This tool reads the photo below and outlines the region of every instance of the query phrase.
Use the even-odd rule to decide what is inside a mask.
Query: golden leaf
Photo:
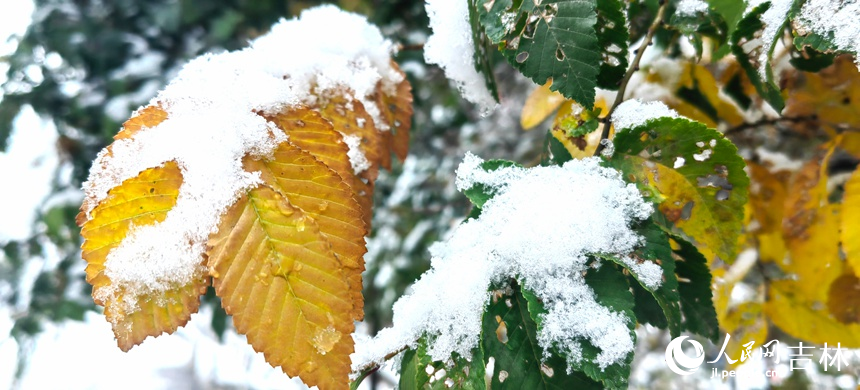
[[[767,341],[768,330],[767,323],[763,311],[762,304],[757,302],[744,302],[730,309],[721,319],[720,323],[727,333],[731,336],[725,352],[735,363],[726,362],[729,367],[735,367],[741,364],[742,351],[744,350],[744,345],[752,341],[754,342],[753,348],[757,348]]]
[[[831,285],[829,290],[827,306],[829,311],[837,321],[847,324],[855,324],[860,323],[860,281],[852,271],[839,276]]]
[[[384,148],[385,144],[381,134],[374,126],[374,122],[359,100],[345,98],[346,93],[326,97],[317,109],[323,118],[331,122],[335,130],[346,136],[355,136],[360,138],[359,148],[370,163],[370,167],[358,175],[369,181],[375,181],[380,166],[390,166],[390,151]]]
[[[199,297],[208,285],[208,279],[202,276],[184,285],[178,285],[167,291],[151,295],[141,295],[135,298],[130,298],[124,287],[114,285],[105,273],[105,263],[109,253],[125,239],[133,227],[147,226],[163,221],[175,204],[182,181],[182,175],[176,163],[168,162],[164,166],[145,170],[136,177],[125,181],[108,192],[108,196],[91,211],[91,218],[83,223],[81,233],[84,240],[82,246],[82,256],[87,262],[86,273],[87,281],[93,285],[93,297],[96,303],[104,306],[106,318],[111,322],[119,347],[125,351],[140,343],[148,336],[157,336],[164,332],[171,333],[186,323],[199,306]],[[135,299],[132,305],[126,303],[130,299]]]
[[[411,120],[413,112],[412,101],[411,86],[405,78],[405,74],[397,66],[392,60],[392,68],[396,70],[404,79],[397,85],[393,95],[389,95],[381,92],[381,86],[376,87],[378,92],[375,95],[375,101],[381,112],[381,119],[389,127],[389,131],[384,131],[381,133],[387,148],[382,152],[392,151],[401,162],[405,160],[409,146],[409,138],[411,126]],[[384,168],[391,169],[390,165],[383,165]]]
[[[114,136],[114,140],[127,139],[131,137],[145,127],[155,127],[166,119],[169,114],[157,105],[155,106],[147,106],[135,112],[133,116],[124,123],[120,131]]]
[[[352,317],[357,320],[363,319],[363,303],[361,274],[364,270],[363,256],[366,250],[364,237],[367,233],[362,217],[361,208],[353,196],[353,191],[341,178],[338,174],[308,153],[287,142],[280,145],[274,152],[271,160],[255,160],[245,157],[244,166],[248,172],[260,172],[262,178],[267,185],[287,199],[292,206],[301,210],[308,220],[307,224],[314,224],[324,240],[341,265],[349,283],[349,292],[353,300]]]
[[[527,98],[522,109],[520,121],[521,127],[525,130],[531,130],[542,122],[565,102],[565,99],[559,92],[549,90],[552,83],[550,79],[546,84],[536,87]]]
[[[347,280],[341,265],[312,218],[273,189],[262,186],[250,190],[222,215],[218,231],[210,237],[209,266],[216,290],[227,313],[232,315],[237,332],[247,335],[250,344],[264,355],[269,363],[283,369],[289,376],[299,376],[308,386],[317,386],[322,390],[347,388],[353,342],[350,336],[354,329],[352,317],[353,305]]]
[[[860,270],[860,174],[855,171],[845,185],[845,192],[842,205],[843,215],[841,230],[841,242],[847,261],[856,272]]]

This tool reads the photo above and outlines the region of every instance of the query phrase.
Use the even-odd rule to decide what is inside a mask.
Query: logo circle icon
[[[672,340],[667,346],[665,354],[665,359],[669,369],[675,373],[682,376],[690,375],[697,371],[704,361],[704,353],[703,346],[697,341],[691,339],[686,341],[693,346],[695,351],[695,357],[691,358],[686,355],[682,348],[682,344],[689,336],[681,336]]]

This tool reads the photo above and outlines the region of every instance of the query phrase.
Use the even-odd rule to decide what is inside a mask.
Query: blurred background
[[[0,7],[0,265],[0,388],[41,389],[306,389],[269,365],[235,331],[211,290],[205,297],[199,314],[173,335],[150,339],[125,354],[117,348],[110,327],[90,298],[90,286],[84,282],[84,262],[80,257],[80,235],[74,220],[82,199],[81,183],[86,179],[91,162],[135,109],[146,104],[187,61],[203,53],[240,49],[280,18],[290,18],[318,2],[277,0],[2,0]],[[501,96],[499,109],[484,118],[448,82],[438,67],[425,65],[420,46],[429,34],[423,0],[344,0],[336,3],[344,9],[364,14],[393,41],[406,47],[395,57],[413,85],[415,115],[409,157],[390,172],[382,172],[376,184],[373,230],[368,240],[367,269],[365,275],[366,319],[358,331],[373,334],[390,323],[392,304],[429,265],[428,245],[442,238],[469,213],[469,201],[454,188],[454,171],[467,150],[485,158],[506,158],[529,166],[538,163],[547,125],[527,133],[520,128],[520,110],[535,85],[498,59],[495,73]],[[663,360],[668,334],[652,327],[640,327],[631,388],[856,388],[860,361],[852,350],[849,368],[837,373],[789,372],[787,359],[774,366],[754,359],[736,369],[750,378],[723,381],[710,378],[710,368],[688,378],[669,373]],[[389,367],[364,382],[364,388],[393,388],[396,372]],[[732,299],[744,300],[755,293],[737,287],[729,293]],[[771,327],[757,328],[786,342],[797,341]],[[711,360],[720,347],[702,340]],[[768,381],[762,372],[775,369],[780,379]],[[736,321],[757,321],[742,311]]]

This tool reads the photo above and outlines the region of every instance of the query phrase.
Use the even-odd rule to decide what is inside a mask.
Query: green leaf
[[[425,368],[429,362],[429,358],[427,358],[427,362],[422,362],[422,356],[419,356],[418,351],[413,349],[410,349],[404,352],[401,362],[399,383],[398,386],[399,389],[421,389],[429,380],[429,376],[425,373]]]
[[[645,306],[635,314],[640,321],[649,323],[662,328],[668,327],[673,338],[680,335],[682,321],[678,283],[675,273],[675,263],[667,236],[659,226],[649,219],[636,229],[637,233],[643,237],[644,241],[642,246],[633,253],[634,260],[648,260],[659,264],[662,268],[664,279],[660,286],[654,290],[643,283],[635,271],[617,258],[610,256],[600,256],[612,261],[625,268],[637,282],[636,287],[641,290],[636,300],[638,306],[640,300]],[[654,298],[651,299],[641,296],[641,291],[647,292]],[[662,316],[656,312],[654,302],[662,310]],[[638,293],[637,288],[634,288],[634,294]]]
[[[443,362],[433,361],[427,353],[426,341],[423,337],[419,342],[417,348],[407,350],[404,354],[401,362],[400,377],[398,388],[406,390],[419,389],[440,389],[454,388],[468,390],[486,390],[485,375],[485,366],[483,354],[480,346],[474,349],[471,360],[456,355],[450,360],[454,363],[449,366]],[[444,369],[444,374],[439,372]]]
[[[845,52],[837,49],[830,39],[814,33],[803,36],[796,36],[794,39],[794,45],[801,52],[789,61],[798,70],[809,72],[817,72],[833,64],[835,56]]]
[[[478,209],[481,209],[485,203],[495,195],[495,193],[493,189],[483,184],[478,183],[463,192]],[[509,167],[522,167],[521,165],[514,162],[503,160],[489,160],[481,163],[481,168],[489,172],[495,171],[500,168]]]
[[[512,389],[546,390],[589,389],[602,389],[600,384],[590,379],[583,373],[575,371],[567,373],[567,364],[564,359],[555,354],[542,362],[543,352],[537,341],[537,325],[529,314],[528,304],[518,286],[514,285],[509,294],[492,301],[483,315],[483,331],[482,344],[486,362],[490,358],[494,358],[494,369],[490,386],[493,390]],[[496,332],[503,322],[507,332]]]
[[[480,17],[478,0],[468,0],[469,18],[471,29],[474,48],[473,60],[477,71],[484,77],[485,83],[497,103],[499,101],[497,85],[492,70],[492,57],[488,51],[489,41],[480,23]]]
[[[541,158],[541,166],[559,165],[563,165],[564,163],[573,159],[570,153],[561,142],[552,135],[551,131],[548,131],[544,142],[543,152]]]
[[[619,0],[597,0],[596,6],[597,16],[597,38],[601,53],[604,58],[600,65],[600,69],[597,78],[597,85],[601,88],[611,90],[617,90],[628,66],[627,56],[629,35],[627,27],[627,22],[623,3]]]
[[[625,177],[637,183],[643,191],[652,195],[660,210],[673,225],[671,229],[693,239],[700,248],[716,255],[726,262],[734,261],[737,250],[737,241],[742,228],[744,206],[748,198],[749,179],[744,171],[745,163],[738,154],[737,148],[720,133],[700,123],[681,118],[659,118],[633,128],[619,130],[614,140],[616,153],[608,164],[623,172]]]
[[[545,84],[550,77],[553,81],[552,89],[588,108],[593,107],[601,57],[601,50],[595,28],[597,21],[596,0],[552,0],[541,2],[536,6],[534,1],[516,0],[496,0],[477,7],[481,14],[480,20],[491,42],[498,45],[506,58],[514,67],[538,84]]]
[[[693,15],[688,15],[674,14],[671,18],[669,24],[688,37],[696,50],[697,56],[701,57],[703,52],[703,37],[711,38],[716,45],[717,52],[728,41],[729,33],[729,29],[727,24],[722,15],[709,9],[707,12],[700,12]],[[713,58],[719,58],[723,53],[720,52],[720,55],[717,55]]]
[[[706,0],[712,10],[721,16],[727,26],[728,30],[727,32],[729,37],[735,30],[738,23],[741,18],[746,7],[746,2],[743,0]]]
[[[679,236],[672,236],[672,238],[680,247],[673,252],[682,260],[675,262],[677,277],[680,278],[678,288],[680,294],[681,308],[684,316],[682,328],[687,331],[706,337],[717,344],[719,337],[719,324],[713,302],[711,287],[712,277],[708,267],[706,258],[691,243]]]
[[[633,311],[634,303],[634,298],[629,290],[629,284],[619,269],[611,263],[604,263],[600,268],[589,270],[585,277],[585,281],[594,292],[598,303],[626,316],[631,337],[635,343],[636,338],[635,331],[636,318]],[[614,364],[602,369],[599,365],[595,363],[600,350],[587,340],[581,340],[582,360],[571,368],[576,371],[581,371],[593,380],[600,381],[608,388],[626,388],[633,356],[632,351],[628,354],[623,362]],[[542,328],[541,319],[546,310],[536,295],[527,288],[523,288],[522,293],[528,304],[529,315],[535,322],[539,330]]]
[[[774,81],[773,72],[770,60],[776,41],[782,34],[776,34],[774,41],[769,43],[770,51],[767,56],[768,60],[766,64],[760,65],[766,67],[766,80],[762,80],[758,71],[751,61],[750,55],[743,48],[743,44],[756,38],[757,32],[763,29],[764,25],[760,19],[762,14],[770,8],[772,4],[768,1],[756,7],[740,20],[736,29],[731,37],[732,52],[735,56],[759,94],[779,113],[786,105],[779,88]],[[787,14],[783,26],[788,21]]]

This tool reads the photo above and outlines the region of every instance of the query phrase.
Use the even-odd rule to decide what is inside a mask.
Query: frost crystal
[[[641,242],[641,238],[630,228],[631,224],[649,217],[652,212],[651,204],[643,200],[635,186],[624,182],[617,171],[600,166],[598,157],[571,161],[562,166],[526,168],[506,167],[487,172],[481,168],[482,159],[468,153],[457,171],[457,187],[462,190],[481,183],[495,191],[495,196],[484,204],[480,218],[468,220],[456,228],[449,240],[435,244],[430,248],[432,268],[415,283],[411,292],[394,304],[394,326],[383,330],[373,339],[356,337],[356,351],[352,358],[354,371],[372,362],[380,362],[385,355],[405,345],[413,346],[419,337],[428,334],[430,341],[428,352],[433,360],[446,360],[454,351],[466,357],[479,341],[483,311],[490,298],[489,287],[517,278],[527,288],[536,293],[548,310],[537,340],[545,350],[554,347],[564,351],[572,364],[581,359],[581,341],[587,340],[601,350],[595,361],[604,368],[623,359],[634,347],[626,317],[599,304],[592,289],[585,282],[582,273],[600,262],[587,255],[596,253],[620,257],[649,286],[659,286],[662,280],[662,269],[649,261],[638,264],[628,256]]]
[[[183,182],[175,205],[162,223],[133,228],[126,239],[108,254],[104,272],[112,284],[94,293],[106,300],[112,300],[122,288],[127,313],[135,310],[134,303],[139,295],[157,293],[186,284],[206,272],[202,262],[208,236],[217,228],[218,218],[242,192],[260,182],[259,173],[244,172],[241,161],[243,156],[262,157],[269,155],[287,136],[257,113],[274,113],[293,105],[314,103],[316,98],[313,93],[341,93],[348,89],[355,98],[363,103],[379,127],[379,110],[372,97],[378,86],[390,93],[403,78],[390,64],[393,45],[361,16],[343,12],[333,6],[323,6],[304,11],[299,19],[281,21],[267,34],[253,41],[250,48],[240,51],[199,57],[185,66],[178,75],[151,103],[165,110],[169,117],[157,126],[143,129],[132,138],[115,141],[109,150],[100,153],[83,188],[86,196],[82,210],[89,216],[93,208],[107,196],[108,190],[150,168],[175,160],[182,172]],[[361,157],[353,153],[349,156],[357,171],[363,167]]]
[[[483,76],[476,70],[474,59],[475,49],[473,41],[471,27],[468,19],[469,13],[467,2],[462,0],[428,0],[425,5],[433,33],[427,40],[424,46],[424,56],[427,63],[436,64],[443,68],[447,77],[455,83],[465,99],[477,105],[483,114],[487,114],[495,108],[497,104],[487,86]]]
[[[806,29],[825,37],[832,36],[832,43],[838,48],[855,54],[856,63],[860,66],[860,57],[856,56],[860,51],[860,2],[853,0],[842,1],[838,0],[808,0],[804,4],[797,19],[800,29]]]
[[[613,113],[611,119],[614,126],[617,131],[634,128],[645,123],[650,120],[665,117],[677,118],[679,116],[677,112],[669,108],[663,103],[659,101],[654,101],[644,102],[638,99],[632,99],[624,102],[617,107]]]
[[[696,16],[697,13],[703,13],[708,11],[708,4],[701,0],[680,0],[676,6],[676,14],[680,16]]]

